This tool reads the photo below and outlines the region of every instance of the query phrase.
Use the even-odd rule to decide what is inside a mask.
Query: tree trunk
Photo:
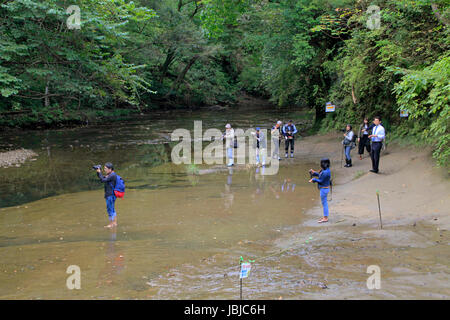
[[[49,96],[48,98],[49,90],[49,82],[48,80],[45,88],[44,106],[47,107],[49,106]]]
[[[162,83],[172,62],[175,60],[175,50],[172,48],[170,48],[167,54],[166,59],[162,67],[161,68],[160,83]]]
[[[178,90],[179,87],[182,81],[184,80],[185,76],[189,70],[199,57],[199,55],[196,55],[191,58],[191,59],[187,64],[183,70],[178,76],[176,80],[172,85],[170,90],[165,96],[165,98],[167,98],[173,90]]]

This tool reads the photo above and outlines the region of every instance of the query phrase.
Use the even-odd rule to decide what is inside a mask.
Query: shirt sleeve
[[[295,125],[293,125],[294,129],[293,134],[296,134],[298,131]]]
[[[97,173],[99,178],[101,182],[105,183],[109,182],[113,182],[115,179],[115,174],[109,174],[111,175],[104,177],[106,176],[103,176],[101,172],[99,172]]]

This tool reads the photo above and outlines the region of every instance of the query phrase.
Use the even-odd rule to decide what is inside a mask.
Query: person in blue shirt
[[[330,160],[326,158],[321,159],[320,165],[322,169],[318,173],[312,169],[309,170],[311,176],[310,183],[317,183],[323,208],[323,217],[317,222],[322,223],[328,222],[329,211],[328,206],[328,201],[327,197],[331,187],[331,179],[330,164]],[[318,178],[312,178],[313,176]]]
[[[282,133],[285,139],[285,158],[288,158],[289,149],[289,145],[291,148],[291,158],[295,157],[294,156],[294,146],[295,134],[298,132],[296,126],[294,125],[292,120],[289,120],[287,124],[284,125],[282,129]]]
[[[385,130],[381,123],[381,119],[379,116],[375,116],[373,122],[374,126],[372,128],[372,134],[368,136],[371,141],[372,145],[371,146],[371,150],[372,170],[369,172],[378,173],[379,171],[379,160],[383,142],[385,138]]]

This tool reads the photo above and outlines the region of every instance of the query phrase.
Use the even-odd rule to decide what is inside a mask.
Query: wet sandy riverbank
[[[330,222],[325,224],[316,223],[322,214],[322,208],[317,202],[317,193],[311,200],[318,205],[304,211],[293,203],[291,208],[301,215],[300,223],[280,230],[279,236],[272,240],[255,242],[238,242],[234,250],[215,255],[201,267],[196,268],[190,265],[175,269],[149,283],[156,298],[164,299],[179,298],[202,299],[239,299],[239,289],[237,273],[239,255],[255,260],[250,278],[244,280],[244,298],[249,299],[450,299],[450,260],[448,212],[449,191],[448,182],[443,170],[434,167],[428,150],[411,149],[390,145],[382,156],[379,176],[368,172],[371,167],[370,158],[359,160],[353,150],[354,166],[350,168],[340,168],[340,134],[329,134],[321,136],[308,137],[297,143],[296,157],[317,163],[321,157],[329,157],[332,161],[332,170],[335,182],[330,208]],[[374,265],[380,268],[381,289],[371,289],[367,288],[367,268]],[[383,223],[383,230],[380,229],[376,192],[377,188],[380,192]]]

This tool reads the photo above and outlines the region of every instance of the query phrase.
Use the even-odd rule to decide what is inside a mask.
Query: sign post
[[[248,277],[251,269],[251,263],[249,262],[245,263],[244,261],[243,263],[243,258],[241,255],[240,260],[240,300],[242,300],[242,279]]]
[[[335,104],[334,106],[331,102],[327,102],[326,105],[326,110],[324,110],[328,113],[329,112],[335,112]]]

